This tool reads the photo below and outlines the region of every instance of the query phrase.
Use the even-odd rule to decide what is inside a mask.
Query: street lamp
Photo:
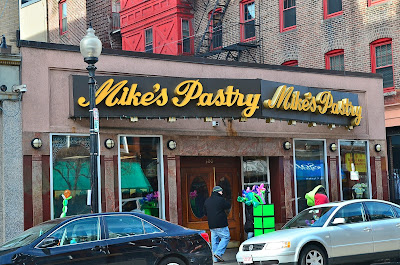
[[[102,50],[102,46],[101,42],[98,38],[94,33],[95,32],[90,23],[88,28],[87,33],[80,42],[80,51],[85,61],[88,65],[87,69],[89,74],[89,91],[90,111],[89,109],[90,117],[90,172],[91,194],[91,208],[93,213],[97,213],[99,211],[98,198],[98,167],[97,163],[98,149],[98,143],[99,121],[98,111],[96,107],[95,96],[95,87],[96,83],[95,78],[95,69],[96,71],[95,63],[97,62]]]

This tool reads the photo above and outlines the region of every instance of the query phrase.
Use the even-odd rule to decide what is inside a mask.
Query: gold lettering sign
[[[352,117],[351,125],[358,126],[362,118],[362,106],[353,106],[351,102],[346,98],[337,102],[333,102],[333,97],[330,91],[319,92],[315,97],[309,92],[304,94],[301,99],[299,91],[295,91],[293,86],[282,85],[278,87],[272,98],[263,101],[263,106],[268,109],[280,109],[286,111],[312,112],[319,114],[328,114]],[[171,103],[175,106],[181,108],[185,106],[191,102],[195,102],[198,107],[232,107],[234,106],[243,108],[241,114],[242,118],[249,118],[253,116],[259,105],[261,94],[244,94],[232,86],[228,86],[224,89],[219,89],[214,93],[204,92],[202,83],[198,80],[187,80],[178,84],[174,90],[174,95],[171,99]],[[124,80],[114,84],[114,79],[108,79],[99,88],[96,92],[96,105],[102,102],[108,107],[121,106],[145,106],[155,105],[161,107],[166,105],[169,99],[168,97],[167,88],[161,88],[159,83],[154,84],[151,91],[143,93],[137,91],[138,84],[134,84],[127,86],[128,81]],[[78,105],[82,107],[89,107],[89,101],[84,97],[80,97],[77,101]]]
[[[286,84],[278,87],[272,99],[264,100],[263,105],[265,108],[297,111],[310,112],[322,114],[328,113],[329,114],[353,117],[350,124],[357,127],[360,123],[362,118],[362,106],[353,106],[349,99],[345,98],[337,102],[333,102],[333,97],[330,91],[326,91],[318,93],[315,98],[310,92],[304,94],[304,98],[300,98],[300,91],[293,91],[294,87],[287,87]]]

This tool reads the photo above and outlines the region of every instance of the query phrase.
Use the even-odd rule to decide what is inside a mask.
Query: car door
[[[162,257],[166,251],[166,245],[163,239],[165,233],[156,227],[138,217],[127,214],[118,214],[116,215],[108,215],[104,216],[105,228],[109,253],[107,260],[107,264],[125,264],[146,265],[155,264],[158,257]]]
[[[383,258],[398,257],[399,255],[400,243],[399,245],[400,231],[400,220],[396,218],[396,215],[390,204],[379,202],[373,201],[369,201],[364,203],[372,226],[372,230],[374,245],[374,252]]]
[[[82,217],[84,218],[75,219],[63,225],[48,236],[59,240],[59,244],[56,246],[45,248],[40,248],[40,243],[35,247],[34,258],[35,264],[105,264],[105,258],[107,254],[107,244],[101,240],[102,229],[101,228],[100,217]]]
[[[344,262],[350,261],[355,258],[359,260],[365,257],[366,259],[371,258],[369,256],[373,254],[373,241],[371,223],[367,221],[365,210],[362,203],[351,203],[353,204],[346,205],[339,209],[331,221],[332,221],[336,218],[344,218],[345,223],[336,225],[330,224],[331,252],[331,258]]]

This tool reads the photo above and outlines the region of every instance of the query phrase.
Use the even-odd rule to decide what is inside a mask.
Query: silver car
[[[292,219],[280,230],[248,239],[242,243],[236,256],[237,264],[283,264],[316,265],[339,264],[353,264],[400,258],[400,206],[386,201],[363,199],[329,203],[312,207],[301,212]]]

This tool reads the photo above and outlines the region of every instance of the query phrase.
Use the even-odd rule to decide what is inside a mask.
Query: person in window
[[[214,262],[223,262],[222,254],[224,254],[228,244],[230,240],[230,234],[228,226],[227,213],[224,211],[230,209],[231,206],[229,202],[225,200],[223,196],[223,189],[219,186],[215,186],[211,195],[209,198],[207,198],[204,204],[204,213],[207,217],[208,223],[211,233],[211,237],[213,257]]]

